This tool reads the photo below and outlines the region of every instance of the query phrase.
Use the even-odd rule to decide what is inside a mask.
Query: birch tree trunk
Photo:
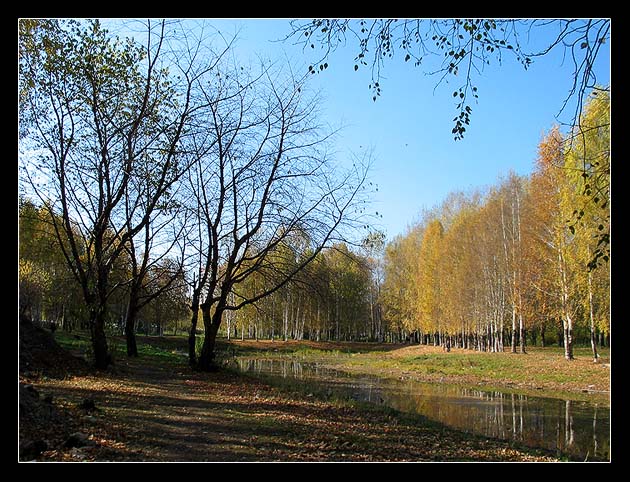
[[[590,338],[591,346],[593,354],[593,362],[597,364],[599,356],[597,350],[596,336],[595,332],[594,317],[593,299],[592,280],[592,273],[590,270],[588,273],[588,295],[589,307],[590,329]]]
[[[526,352],[525,346],[526,344],[524,327],[522,314],[519,310],[519,331],[520,349],[520,353],[525,354]]]
[[[573,329],[573,322],[569,306],[569,289],[567,281],[567,276],[565,263],[561,247],[558,251],[561,288],[561,300],[563,316],[562,322],[563,328],[565,358],[568,360],[574,360],[572,343],[573,343],[572,333]]]

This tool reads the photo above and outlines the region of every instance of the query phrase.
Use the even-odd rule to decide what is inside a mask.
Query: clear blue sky
[[[322,106],[323,120],[333,126],[345,125],[335,143],[340,157],[372,147],[375,153],[371,179],[380,187],[374,198],[374,209],[383,215],[380,222],[389,239],[405,230],[418,216],[423,207],[429,208],[441,202],[449,192],[491,185],[511,170],[523,175],[531,172],[538,144],[543,133],[552,126],[572,83],[572,64],[563,60],[560,51],[536,60],[527,72],[513,60],[489,67],[478,81],[479,102],[473,106],[472,120],[463,141],[454,141],[451,131],[456,113],[452,93],[460,85],[444,84],[434,90],[438,77],[425,75],[423,70],[403,61],[402,56],[387,63],[382,83],[382,96],[374,103],[368,86],[370,79],[367,69],[353,70],[355,45],[338,50],[328,61],[329,67],[323,74],[312,75],[312,87],[322,92],[325,101]],[[228,37],[238,31],[237,55],[245,61],[257,54],[269,59],[288,60],[297,72],[318,59],[317,52],[305,51],[289,42],[272,42],[285,36],[290,30],[289,20],[237,20],[208,20]],[[610,58],[608,46],[602,51],[597,68],[598,83],[609,83]],[[574,110],[568,108],[558,120],[569,121]]]

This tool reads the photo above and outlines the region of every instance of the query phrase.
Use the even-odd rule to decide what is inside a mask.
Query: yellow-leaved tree
[[[583,111],[579,125],[574,131],[564,159],[564,171],[567,177],[567,185],[562,201],[565,211],[570,212],[574,221],[568,227],[574,239],[575,249],[569,253],[569,260],[573,264],[580,291],[578,303],[589,325],[590,339],[594,363],[598,360],[596,337],[598,332],[607,335],[610,330],[610,270],[608,262],[610,256],[608,234],[610,230],[610,98],[606,91],[595,91],[589,99]]]
[[[418,255],[424,231],[422,226],[418,225],[410,229],[408,233],[396,237],[386,246],[384,256],[384,278],[382,292],[383,309],[385,317],[393,328],[400,333],[404,330],[408,332],[413,332],[421,329],[416,316],[416,307],[417,287],[419,272]]]
[[[446,327],[442,319],[442,310],[441,289],[442,281],[440,272],[442,252],[442,246],[444,231],[442,224],[438,219],[429,221],[424,232],[418,258],[419,268],[416,290],[417,314],[418,325],[423,332],[433,331],[439,334],[439,343],[443,342]]]

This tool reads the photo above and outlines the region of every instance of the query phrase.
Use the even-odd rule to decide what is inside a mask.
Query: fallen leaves
[[[258,461],[408,461],[433,460],[554,460],[543,453],[510,448],[507,442],[483,439],[455,431],[427,426],[390,413],[321,400],[314,396],[288,394],[257,380],[227,372],[209,374],[192,372],[176,367],[166,369],[150,359],[125,361],[124,371],[99,376],[84,375],[62,380],[40,380],[34,383],[36,389],[53,395],[54,405],[68,413],[70,431],[87,433],[94,446],[65,448],[59,443],[52,443],[39,460],[88,461],[96,460],[221,461],[239,460]],[[94,399],[96,409],[88,414],[77,406],[86,398]]]

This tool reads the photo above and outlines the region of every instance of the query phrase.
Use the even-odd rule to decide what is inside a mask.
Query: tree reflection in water
[[[237,359],[238,368],[246,372],[280,376],[287,379],[307,380],[325,388],[331,393],[361,401],[383,404],[404,412],[417,413],[452,427],[490,437],[515,440],[530,446],[555,450],[560,454],[566,453],[584,459],[608,460],[610,447],[610,411],[591,403],[503,393],[499,391],[485,391],[456,385],[423,383],[410,380],[386,380],[375,377],[356,375],[324,368],[314,363],[303,363],[298,360],[244,359]]]

